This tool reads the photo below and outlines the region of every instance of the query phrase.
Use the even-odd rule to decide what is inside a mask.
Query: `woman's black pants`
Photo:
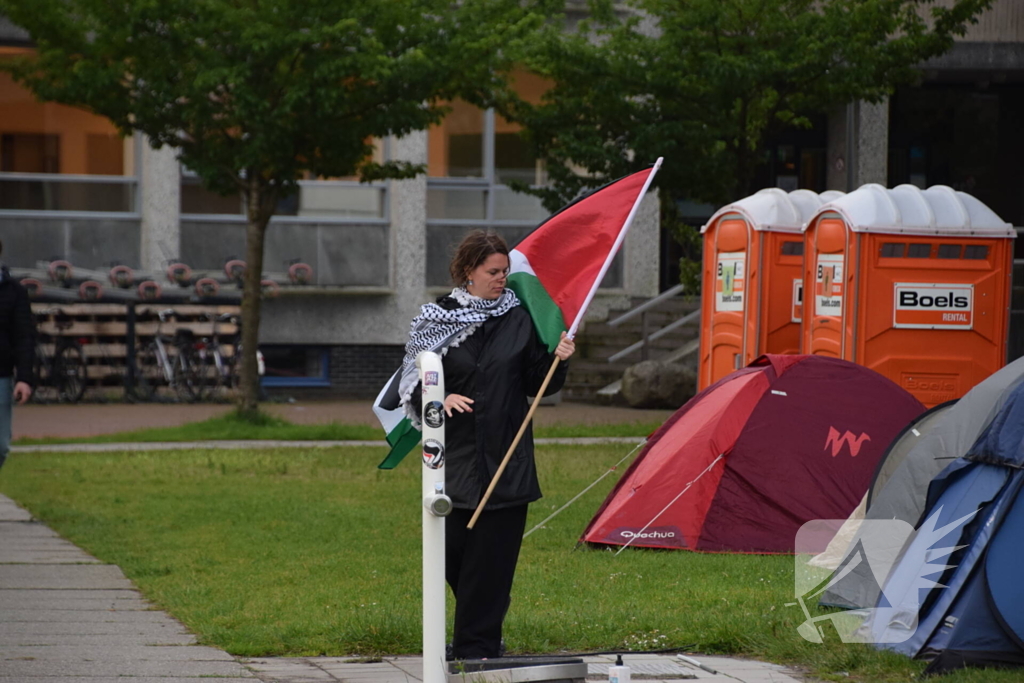
[[[527,516],[527,504],[508,508],[483,512],[472,530],[466,528],[474,510],[456,508],[446,519],[446,579],[456,599],[455,608],[453,650],[455,659],[498,658],[502,632],[502,624],[510,602],[510,594]]]

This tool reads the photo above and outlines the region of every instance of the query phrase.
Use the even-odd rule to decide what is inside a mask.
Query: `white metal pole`
[[[423,352],[416,359],[422,385],[422,490],[423,508],[422,512],[423,630],[423,683],[447,683],[447,676],[445,658],[445,517],[451,510],[451,501],[445,494],[444,466],[445,462],[444,410],[443,405],[445,396],[443,370],[440,356],[432,352]]]

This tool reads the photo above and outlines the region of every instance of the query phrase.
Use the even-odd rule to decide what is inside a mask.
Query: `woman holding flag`
[[[408,418],[418,425],[421,412],[421,389],[415,365],[416,355],[427,349],[443,354],[446,397],[443,407],[446,424],[446,491],[455,506],[446,523],[446,578],[456,600],[452,654],[456,660],[500,657],[502,624],[510,601],[510,593],[527,515],[527,505],[541,497],[534,460],[532,432],[528,426],[472,530],[466,527],[528,413],[527,397],[538,394],[555,357],[565,362],[574,352],[574,342],[563,333],[552,355],[538,337],[532,319],[512,290],[506,287],[509,270],[509,250],[503,239],[495,233],[476,230],[467,235],[458,247],[449,268],[456,288],[435,303],[424,305],[413,323],[403,365],[399,390]],[[545,396],[560,390],[568,370],[564,362],[558,366],[547,387]]]
[[[384,386],[373,403],[391,449],[378,467],[391,470],[421,442],[420,423],[421,394],[415,358],[426,350],[442,354],[447,394],[444,404],[428,405],[425,417],[433,426],[447,419],[447,452],[435,455],[446,459],[447,492],[456,507],[446,524],[446,576],[456,598],[454,658],[499,657],[502,629],[529,503],[540,498],[529,421],[537,405],[528,408],[525,396],[558,391],[564,382],[567,368],[560,363],[574,353],[573,337],[614,258],[663,159],[651,167],[616,180],[562,208],[519,242],[511,252],[497,234],[475,231],[461,242],[449,269],[457,286],[451,294],[423,307],[413,323],[402,366]]]

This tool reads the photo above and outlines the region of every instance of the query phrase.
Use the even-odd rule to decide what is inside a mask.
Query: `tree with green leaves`
[[[917,78],[916,65],[951,48],[953,41],[993,0],[953,0],[939,4],[929,0],[629,0],[625,4],[611,0],[589,0],[589,15],[573,32],[553,23],[537,34],[525,66],[553,83],[539,105],[512,97],[500,106],[505,116],[526,126],[524,135],[538,157],[546,160],[552,186],[534,190],[552,210],[582,190],[637,170],[661,155],[667,159],[658,177],[665,224],[677,223],[676,200],[684,198],[720,204],[750,194],[756,168],[763,158],[763,141],[789,127],[810,128],[812,116],[852,101],[880,102],[898,86]],[[680,232],[692,255],[699,254],[699,239],[692,230]]]
[[[372,162],[373,138],[404,135],[439,122],[447,111],[441,102],[458,97],[485,107],[504,86],[515,47],[542,19],[514,0],[61,0],[0,0],[0,12],[28,31],[36,46],[35,54],[2,65],[40,99],[80,107],[108,118],[125,135],[140,130],[155,147],[175,147],[182,163],[199,175],[206,187],[223,194],[242,193],[248,223],[242,307],[243,322],[240,412],[256,415],[258,384],[256,353],[259,325],[264,233],[279,201],[297,191],[297,182],[306,176],[333,177],[359,174],[362,179],[408,178],[424,171],[420,166],[400,161]]]

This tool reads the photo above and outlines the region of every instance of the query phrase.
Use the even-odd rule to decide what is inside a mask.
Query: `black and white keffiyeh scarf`
[[[399,394],[407,416],[418,429],[420,422],[420,417],[408,402],[419,380],[415,359],[421,352],[430,351],[444,355],[448,349],[457,347],[489,318],[500,316],[519,305],[520,301],[511,289],[506,288],[498,299],[490,300],[474,296],[462,287],[457,287],[450,295],[460,306],[455,308],[446,308],[436,303],[422,305],[420,314],[412,321],[410,339],[405,348],[405,354],[402,365]]]

